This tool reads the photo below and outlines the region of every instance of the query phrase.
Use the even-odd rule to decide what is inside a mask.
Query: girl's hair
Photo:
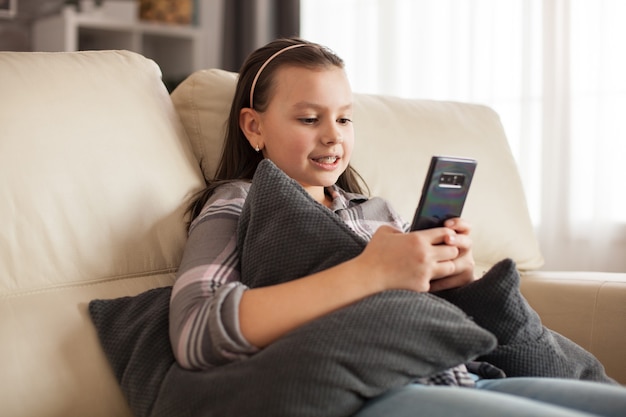
[[[333,67],[344,68],[343,60],[326,47],[297,38],[287,38],[273,41],[251,53],[240,69],[234,97],[231,105],[222,155],[214,178],[207,181],[207,187],[192,197],[192,201],[188,208],[192,220],[199,215],[203,207],[217,187],[225,183],[237,180],[251,181],[259,163],[263,158],[262,154],[251,147],[239,125],[240,109],[251,107],[250,92],[254,79],[258,75],[253,94],[254,109],[262,113],[266,110],[272,95],[277,69],[286,65],[315,69]],[[363,194],[367,187],[363,179],[349,164],[347,168],[338,178],[337,185],[348,192]],[[303,43],[304,46],[283,51],[286,47]]]

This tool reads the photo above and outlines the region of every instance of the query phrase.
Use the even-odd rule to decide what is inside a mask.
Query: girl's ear
[[[258,151],[263,148],[262,134],[260,128],[260,119],[258,114],[255,110],[248,108],[241,108],[239,116],[239,125],[251,146]]]

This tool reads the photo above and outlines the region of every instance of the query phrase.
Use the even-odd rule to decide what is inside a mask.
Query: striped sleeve
[[[179,364],[186,369],[204,369],[249,356],[259,350],[244,339],[239,328],[238,309],[241,296],[246,287],[239,282],[238,257],[236,245],[236,233],[238,221],[250,184],[238,182],[221,186],[209,200],[201,213],[192,223],[182,260],[173,289],[170,304],[170,337],[174,354]]]
[[[347,193],[337,188],[335,190],[338,194],[335,200],[338,204],[333,207],[334,212],[357,234],[369,242],[378,228],[383,225],[388,225],[405,232],[409,230],[409,226],[385,199],[375,197],[367,199],[355,194]]]

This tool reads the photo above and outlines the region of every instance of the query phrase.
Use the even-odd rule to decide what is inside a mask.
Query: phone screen
[[[447,219],[461,216],[462,211],[477,164],[474,159],[440,156],[434,156],[431,161],[428,173],[422,191],[421,198],[412,223],[411,230],[420,230],[442,226]]]

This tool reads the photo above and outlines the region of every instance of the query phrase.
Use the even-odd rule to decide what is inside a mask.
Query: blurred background
[[[544,269],[613,271],[626,272],[626,175],[623,168],[626,155],[626,31],[626,0],[163,0],[0,0],[0,51],[65,51],[95,49],[130,49],[154,59],[162,68],[164,81],[170,90],[193,71],[213,67],[237,71],[248,53],[276,37],[296,35],[326,45],[343,57],[355,92],[392,95],[413,98],[475,102],[493,107],[500,116],[523,179],[532,217],[546,261]]]

